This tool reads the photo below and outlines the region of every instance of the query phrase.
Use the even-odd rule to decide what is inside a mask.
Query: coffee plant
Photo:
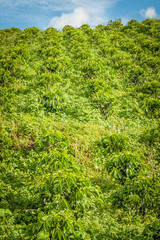
[[[160,226],[159,222],[160,212],[160,176],[159,172],[160,154],[160,86],[159,82],[160,24],[160,19],[147,19],[141,22],[132,19],[125,26],[120,19],[114,21],[110,21],[105,25],[100,24],[93,29],[86,23],[77,28],[67,25],[60,31],[51,27],[45,30],[33,27],[22,30],[14,27],[7,29],[0,30],[0,157],[0,240],[28,240],[32,239],[61,240],[75,239],[80,240],[136,240],[159,239]]]

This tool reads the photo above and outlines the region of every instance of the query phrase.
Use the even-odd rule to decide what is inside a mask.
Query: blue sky
[[[160,0],[57,0],[59,1],[53,0],[0,0],[0,29],[15,27],[22,29],[33,26],[37,27],[41,29],[45,29],[49,27],[54,27],[60,29],[67,24],[76,27],[78,27],[85,23],[86,23],[93,27],[99,24],[107,24],[108,21],[112,19],[113,20],[121,18],[124,25],[128,21],[132,19],[137,19],[139,22],[147,18],[160,18]]]

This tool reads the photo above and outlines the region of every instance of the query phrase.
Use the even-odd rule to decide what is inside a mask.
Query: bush
[[[160,199],[159,195],[160,179],[158,175],[148,176],[143,174],[143,175],[140,174],[133,178],[134,179],[129,179],[125,181],[124,185],[119,187],[116,192],[112,194],[112,201],[113,205],[117,205],[119,208],[123,207],[128,209],[133,208],[137,211],[138,214],[142,214],[143,216],[148,213],[150,214],[153,213],[158,217],[160,213],[159,209]]]
[[[112,135],[102,137],[100,140],[96,142],[96,144],[100,149],[104,155],[107,155],[111,153],[119,152],[123,151],[127,146],[128,148],[128,140],[127,136],[123,135],[119,133],[115,133],[111,134]]]
[[[145,166],[143,158],[145,158],[141,155],[140,155],[136,152],[123,151],[116,155],[113,155],[110,159],[110,160],[106,162],[106,168],[109,174],[110,172],[111,176],[120,181],[120,183],[124,184],[127,179],[132,179],[138,175],[140,171],[140,170],[144,169]]]
[[[149,224],[148,223],[144,230],[142,234],[143,238],[142,236],[142,239],[149,240],[156,240],[160,239],[160,224],[159,220],[154,221],[153,223]]]
[[[151,118],[153,117],[153,116],[158,118],[160,115],[160,100],[155,98],[150,97],[150,98],[145,99],[144,102],[146,113],[147,116]]]
[[[43,133],[44,134],[35,139],[35,146],[38,151],[49,151],[54,149],[55,150],[65,150],[70,149],[72,152],[73,150],[71,146],[71,144],[69,140],[69,139],[60,132],[59,131],[55,131],[51,130],[52,131],[47,131]]]

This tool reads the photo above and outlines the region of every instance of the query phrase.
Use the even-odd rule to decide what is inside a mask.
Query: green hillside
[[[33,27],[22,30],[15,28],[0,30],[0,130],[0,240],[28,240],[35,239],[70,240],[131,240],[160,239],[160,173],[159,169],[160,159],[160,20],[148,19],[140,23],[132,19],[125,27],[120,20],[111,21],[106,25],[99,25],[93,29],[86,24],[77,29],[67,25],[61,31],[51,28],[43,31]]]

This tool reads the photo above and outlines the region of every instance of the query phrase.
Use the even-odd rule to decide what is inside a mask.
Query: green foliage
[[[12,215],[11,211],[8,209],[0,209],[0,217],[5,217],[7,215]]]
[[[156,99],[151,97],[147,99],[146,98],[144,102],[146,110],[146,114],[150,117],[152,118],[154,114],[155,117],[159,117],[160,115],[160,100],[158,99]]]
[[[62,134],[61,132],[55,131],[51,131],[51,130],[47,132],[42,133],[44,134],[42,135],[36,139],[35,140],[35,147],[36,147],[38,151],[49,151],[53,149],[62,149],[64,150],[71,146],[71,144],[67,137]]]
[[[160,139],[159,126],[156,128],[152,128],[146,131],[140,135],[140,142],[144,142],[149,145],[151,146],[156,145],[160,142]]]
[[[140,170],[144,169],[144,165],[143,156],[141,156],[137,153],[136,152],[134,153],[127,151],[123,152],[121,152],[117,155],[113,155],[115,156],[111,157],[110,161],[107,161],[106,166],[107,170],[111,175],[113,177],[118,180],[119,180],[123,185],[127,178],[131,179],[137,176],[138,175]]]
[[[143,235],[145,239],[159,239],[160,237],[160,225],[159,221],[155,221],[151,224],[148,224],[145,228],[143,232]]]
[[[135,208],[137,212],[138,212],[144,216],[146,214],[152,214],[150,213],[157,215],[158,217],[160,213],[159,210],[159,206],[160,202],[159,195],[159,180],[160,180],[158,175],[157,172],[155,176],[145,176],[139,175],[132,180],[127,180],[124,185],[119,188],[116,192],[117,193],[113,193],[112,198],[113,204],[117,205],[118,207]]]
[[[132,239],[159,239],[159,181],[160,139],[159,131],[160,103],[159,65],[160,41],[160,20],[150,19],[139,22],[133,19],[124,26],[120,20],[111,21],[106,25],[99,25],[93,29],[89,25],[85,24],[78,28],[66,25],[61,32],[51,27],[44,31],[33,27],[22,30],[15,28],[0,30],[0,150],[0,239],[15,239],[19,240],[40,239],[73,239],[82,240],[121,239],[125,240]]]
[[[109,153],[120,152],[126,148],[128,141],[127,137],[119,133],[113,133],[113,134],[101,138],[100,141],[97,142],[97,146],[100,147],[103,153],[103,154],[107,155],[107,153]]]

